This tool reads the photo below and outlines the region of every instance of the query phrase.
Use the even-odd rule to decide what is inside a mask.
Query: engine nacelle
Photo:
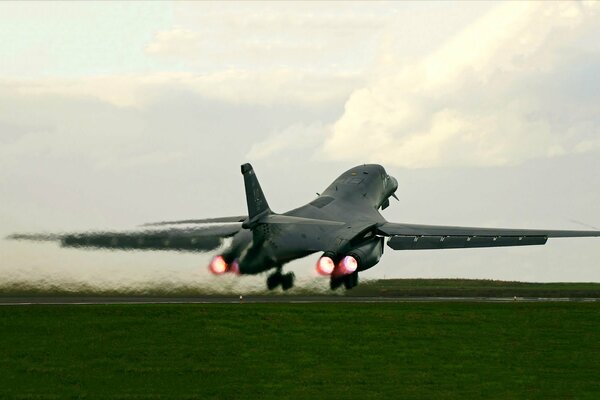
[[[362,271],[372,267],[378,263],[383,253],[383,245],[384,243],[383,238],[375,237],[349,251],[347,255],[356,259],[358,263],[358,271]]]

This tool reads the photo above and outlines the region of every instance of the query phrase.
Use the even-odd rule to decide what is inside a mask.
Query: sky
[[[0,12],[0,237],[16,232],[75,232],[90,229],[127,229],[149,221],[245,214],[246,210],[239,164],[252,162],[272,208],[280,213],[310,201],[340,173],[359,163],[380,163],[399,181],[398,199],[382,214],[393,222],[499,227],[577,229],[600,226],[600,23],[600,2],[315,2],[287,3],[88,2],[18,3],[2,2]],[[265,278],[219,279],[209,276],[206,266],[210,256],[193,254],[87,251],[61,248],[53,244],[26,243],[2,240],[0,244],[0,282],[28,281],[62,285],[86,284],[107,287],[189,284],[241,288]],[[545,246],[522,248],[397,252],[387,249],[380,264],[366,273],[365,277],[477,278],[532,281],[600,281],[600,246],[597,239],[554,239]],[[326,288],[328,282],[313,277],[317,255],[291,263],[288,267],[307,282]]]

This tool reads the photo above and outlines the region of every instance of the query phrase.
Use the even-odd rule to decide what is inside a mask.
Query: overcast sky
[[[383,213],[389,221],[499,227],[578,229],[600,225],[600,2],[338,3],[158,3],[0,3],[0,233],[127,228],[149,221],[242,214],[246,212],[240,164],[252,161],[272,208],[280,213],[309,201],[340,173],[354,165],[368,162],[381,163],[399,182],[399,200]],[[497,249],[397,252],[388,249],[381,263],[364,276],[377,277],[451,277],[546,281],[600,281],[600,241],[592,239],[556,239],[541,247]],[[150,282],[217,284],[206,269],[208,256],[155,253],[86,252],[53,245],[0,241],[0,279],[140,285]],[[311,280],[316,255],[290,264],[291,269]]]

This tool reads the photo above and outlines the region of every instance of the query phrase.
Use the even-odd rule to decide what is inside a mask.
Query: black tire
[[[282,275],[282,279],[281,284],[284,291],[289,289],[293,287],[294,285],[295,275],[291,272],[284,275]]]
[[[344,279],[344,285],[347,290],[351,289],[358,285],[358,274],[359,273],[355,272],[353,273],[345,276]]]
[[[267,278],[267,286],[268,290],[272,290],[278,287],[282,282],[282,275],[279,273],[274,273]]]
[[[352,282],[351,275],[348,275],[344,277],[343,283],[346,290],[352,289]]]
[[[343,283],[343,278],[334,278],[332,277],[330,281],[330,286],[331,290],[335,290],[340,287]]]

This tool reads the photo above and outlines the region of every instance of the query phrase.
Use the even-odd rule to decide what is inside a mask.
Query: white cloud
[[[256,160],[265,159],[281,153],[292,151],[295,153],[304,151],[315,148],[322,143],[329,129],[321,123],[314,123],[309,125],[296,124],[289,127],[280,132],[276,132],[263,141],[253,144],[246,157],[252,160]]]
[[[260,71],[236,70],[225,70],[213,73],[197,74],[186,72],[169,72],[140,75],[128,75],[102,76],[68,79],[48,78],[44,79],[0,81],[0,87],[24,95],[62,95],[68,97],[83,97],[92,98],[121,107],[140,107],[152,101],[157,90],[175,87],[193,92],[206,98],[236,104],[296,104],[319,107],[328,102],[344,100],[361,81],[359,75],[346,73],[321,73],[282,68]]]
[[[123,159],[116,156],[108,156],[100,161],[97,166],[100,169],[112,169],[133,168],[133,169],[146,168],[151,166],[170,165],[186,156],[183,152],[167,151],[155,151],[138,155],[132,155]]]
[[[203,39],[196,48],[187,45],[190,41],[187,35],[171,32],[161,33],[160,43],[169,43],[160,48],[186,48],[185,61],[195,60],[194,68],[211,71],[217,68],[270,69],[283,66],[304,69],[362,70],[371,58],[356,55],[371,55],[374,50],[371,46],[377,35],[392,21],[397,9],[389,4],[359,3],[341,5],[309,3],[254,3],[248,4],[240,3],[200,4],[178,3],[174,7],[180,31],[186,29],[188,33],[194,32]],[[157,35],[151,46],[159,42]]]
[[[597,126],[593,131],[572,129],[577,126],[588,127],[600,117],[600,109],[588,100],[566,98],[558,82],[568,82],[571,70],[579,65],[581,60],[577,58],[578,45],[591,54],[585,55],[598,63],[598,51],[584,47],[595,40],[585,37],[588,27],[597,22],[596,3],[585,5],[573,3],[536,3],[512,2],[500,5],[443,44],[440,48],[417,63],[396,68],[385,65],[369,85],[354,92],[346,103],[344,115],[334,124],[333,130],[322,150],[338,159],[363,160],[367,153],[370,160],[407,167],[425,167],[455,165],[502,165],[518,163],[528,159],[555,156],[571,152],[593,149],[597,146],[585,145],[591,136],[600,134]],[[563,114],[555,115],[556,104],[563,103]],[[565,57],[566,48],[575,54],[574,58]],[[595,100],[600,102],[600,95],[596,94]],[[388,63],[391,57],[382,56]]]
[[[148,44],[145,49],[147,54],[169,57],[187,57],[196,56],[196,53],[199,51],[201,43],[199,34],[197,32],[179,27],[175,27],[169,30],[162,30],[156,33],[153,41]]]

